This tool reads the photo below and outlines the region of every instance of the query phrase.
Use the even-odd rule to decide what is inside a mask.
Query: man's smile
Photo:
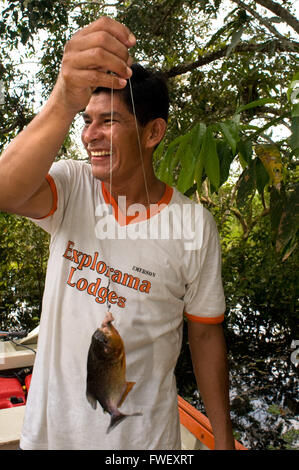
[[[102,162],[108,159],[110,159],[111,155],[110,149],[108,150],[93,150],[87,149],[87,150],[89,154],[91,163]]]
[[[110,156],[110,151],[90,151],[90,155],[93,157],[104,156]]]

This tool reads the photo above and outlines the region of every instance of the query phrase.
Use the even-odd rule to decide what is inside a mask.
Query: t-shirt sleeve
[[[185,305],[185,314],[188,320],[209,324],[215,324],[220,323],[224,320],[225,302],[221,271],[221,251],[219,235],[215,221],[211,213],[204,208],[202,242],[201,247],[193,251],[189,267],[188,265],[189,278],[184,299]]]
[[[68,202],[75,174],[75,168],[72,160],[62,160],[57,162],[53,163],[46,178],[48,183],[50,186],[52,194],[52,207],[49,213],[45,217],[39,218],[30,218],[33,222],[52,235],[53,235],[60,225]]]

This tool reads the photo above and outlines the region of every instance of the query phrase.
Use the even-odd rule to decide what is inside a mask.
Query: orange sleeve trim
[[[58,198],[56,185],[54,180],[50,174],[47,174],[45,178],[49,185],[52,193],[52,206],[49,213],[48,214],[44,216],[39,218],[34,218],[37,220],[41,220],[46,218],[54,214],[57,209],[57,206]]]
[[[185,314],[188,320],[205,324],[215,324],[222,323],[224,320],[224,314],[221,315],[216,317],[204,317],[188,314],[186,311]]]

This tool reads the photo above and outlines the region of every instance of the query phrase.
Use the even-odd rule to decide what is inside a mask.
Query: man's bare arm
[[[230,417],[229,404],[229,386],[228,371],[226,355],[226,347],[221,324],[211,325],[188,321],[188,331],[189,343],[194,371],[198,387],[211,423],[215,439],[215,450],[230,450],[234,449],[234,441]]]
[[[0,158],[0,210],[33,217],[43,217],[48,213],[52,205],[52,196],[50,188],[45,178],[62,144],[76,113],[85,108],[89,101],[93,90],[99,86],[111,87],[113,81],[113,88],[118,89],[123,88],[131,74],[128,48],[135,44],[135,38],[125,26],[109,18],[102,17],[76,33],[66,45],[60,73],[53,91],[49,99],[41,111],[32,121],[10,144]],[[108,70],[116,73],[117,77],[106,74]]]

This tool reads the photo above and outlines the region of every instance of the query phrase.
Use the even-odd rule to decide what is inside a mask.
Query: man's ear
[[[163,138],[165,134],[167,126],[167,124],[165,120],[161,118],[156,118],[148,123],[146,126],[145,139],[145,147],[148,148],[153,148],[157,146]]]

